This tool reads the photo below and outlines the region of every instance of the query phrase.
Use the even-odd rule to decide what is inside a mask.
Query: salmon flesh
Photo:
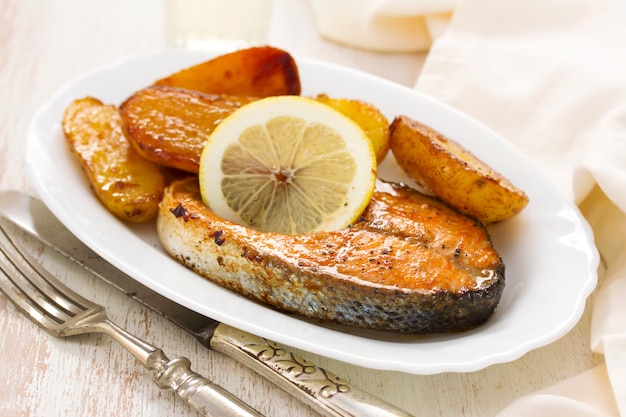
[[[358,222],[351,226],[337,231],[292,235],[259,232],[220,218],[203,204],[196,177],[172,183],[166,190],[160,206],[157,225],[159,237],[166,251],[181,263],[215,283],[250,298],[287,312],[359,328],[402,333],[424,334],[459,331],[481,324],[491,316],[499,301],[504,288],[504,264],[491,242],[489,234],[481,223],[454,210],[438,200],[402,185],[378,181],[372,200]]]

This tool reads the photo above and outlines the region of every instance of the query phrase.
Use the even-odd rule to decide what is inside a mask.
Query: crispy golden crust
[[[528,198],[525,193],[513,185],[504,177],[485,164],[457,143],[428,127],[405,116],[399,116],[391,124],[390,147],[398,163],[409,176],[414,179],[425,189],[459,210],[487,224],[507,219],[519,213],[528,203]]]
[[[193,173],[198,173],[201,153],[211,133],[222,120],[242,105],[242,101],[229,97],[225,98],[219,95],[212,95],[178,88],[153,86],[139,91],[130,96],[120,107],[123,130],[129,141],[142,156],[157,164]]]
[[[454,211],[438,201],[399,186],[381,183],[362,219],[352,227],[336,231],[296,235],[286,235],[257,232],[221,219],[202,204],[196,178],[173,183],[165,192],[158,218],[158,232],[165,249],[175,258],[198,273],[227,288],[280,309],[310,317],[362,328],[408,333],[427,333],[462,330],[483,322],[490,316],[499,301],[504,284],[504,267],[484,228],[473,220]]]
[[[267,46],[244,49],[226,54],[182,70],[155,82],[155,85],[185,88],[211,94],[224,94],[263,97],[282,95],[299,95],[301,89],[299,75],[295,61],[288,52],[279,49]]]
[[[64,114],[62,125],[65,136],[71,150],[78,159],[96,195],[108,210],[124,220],[134,222],[141,222],[155,218],[165,185],[164,177],[158,167],[140,156],[127,141],[122,132],[119,110],[114,106],[104,104],[98,99],[88,97],[76,100],[68,106]]]
[[[358,125],[368,137],[373,146],[376,155],[377,163],[380,164],[386,157],[389,151],[389,122],[379,109],[369,103],[354,99],[338,98],[332,98],[325,94],[321,94],[315,97],[316,100],[333,108],[352,120]]]

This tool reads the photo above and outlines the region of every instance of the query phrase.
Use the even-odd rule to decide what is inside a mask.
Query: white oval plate
[[[563,196],[531,163],[504,140],[477,122],[452,108],[400,85],[351,69],[308,59],[297,59],[304,95],[326,93],[334,97],[357,98],[373,103],[391,119],[400,113],[414,118],[455,139],[527,192],[531,202],[521,215],[490,228],[494,244],[506,263],[506,288],[499,307],[489,321],[480,327],[462,333],[426,336],[413,336],[360,332],[335,326],[304,321],[234,294],[202,278],[179,264],[163,251],[156,236],[154,224],[132,225],[119,221],[104,208],[93,195],[79,166],[68,150],[60,125],[64,110],[72,100],[90,95],[112,104],[119,104],[132,93],[173,72],[215,56],[218,52],[172,51],[151,55],[134,57],[83,75],[63,88],[35,114],[27,133],[24,153],[31,181],[44,202],[69,229],[96,252],[138,281],[167,297],[200,313],[257,335],[308,351],[365,367],[419,374],[475,371],[496,363],[511,361],[562,336],[574,326],[582,314],[586,299],[595,287],[598,255],[593,243],[592,232],[575,205]],[[390,156],[381,166],[379,177],[390,180],[407,181]]]

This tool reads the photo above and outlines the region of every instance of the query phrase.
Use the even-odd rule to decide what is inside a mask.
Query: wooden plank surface
[[[163,7],[161,1],[91,0],[0,0],[0,189],[14,189],[34,194],[28,180],[22,156],[25,131],[34,112],[61,87],[82,73],[116,61],[132,54],[156,52],[167,48]],[[1,362],[0,395],[0,415],[7,417],[28,416],[193,416],[197,414],[170,392],[159,390],[153,383],[150,375],[125,351],[105,336],[89,335],[65,339],[52,338],[18,313],[4,296],[0,296],[0,358]],[[362,389],[371,392],[416,415],[441,416],[493,416],[514,399],[573,376],[599,362],[589,349],[589,314],[585,313],[578,325],[564,337],[511,363],[496,365],[474,373],[452,373],[424,376],[367,369],[300,351],[300,355],[340,375]],[[157,315],[100,282],[90,279],[78,268],[68,264],[34,242],[28,244],[65,281],[85,296],[105,305],[112,319],[131,332],[163,348],[170,357],[185,356],[191,360],[194,369],[230,390],[268,416],[317,416],[314,412],[233,360],[201,347],[194,339]],[[361,51],[327,42],[316,33],[308,3],[304,0],[277,0],[270,42],[296,55],[317,58],[360,69],[406,85],[413,85],[425,58],[423,54],[390,55]]]

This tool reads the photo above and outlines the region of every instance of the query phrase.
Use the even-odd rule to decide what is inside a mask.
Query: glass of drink
[[[273,5],[273,0],[164,0],[168,35],[168,40],[171,46],[179,48],[233,50],[267,43]]]

